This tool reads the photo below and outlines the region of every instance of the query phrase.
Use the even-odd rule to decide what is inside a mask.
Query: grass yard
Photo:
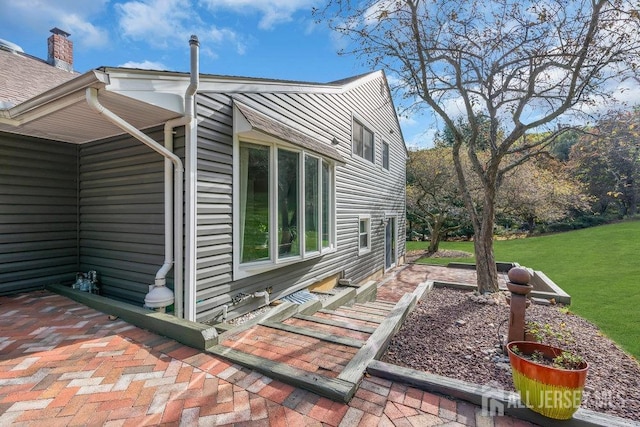
[[[497,261],[517,262],[524,266],[542,271],[572,296],[571,311],[595,323],[603,332],[640,361],[640,221],[630,221],[563,233],[515,240],[496,241],[494,247]],[[473,242],[443,242],[439,249],[459,250],[473,253]],[[453,261],[474,263],[473,258],[446,258],[432,259],[426,258],[418,262],[444,264]],[[407,250],[428,248],[428,242],[408,242]]]

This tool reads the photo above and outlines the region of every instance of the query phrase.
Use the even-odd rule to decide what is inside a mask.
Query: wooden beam
[[[362,347],[365,343],[363,341],[353,338],[332,334],[326,332],[298,326],[270,321],[266,321],[259,324],[263,326],[288,332],[311,337],[324,341],[343,345],[358,348]]]
[[[217,345],[209,349],[211,353],[215,354],[231,361],[250,368],[274,379],[282,381],[288,384],[308,390],[320,395],[336,401],[347,403],[355,394],[356,384],[334,378],[326,377],[281,363],[257,356],[241,352],[222,345]]]
[[[340,327],[346,329],[362,332],[368,333],[370,334],[374,332],[376,328],[368,326],[355,323],[346,322],[337,320],[299,314],[292,317],[299,319],[311,322]]]
[[[374,359],[378,359],[386,349],[391,339],[397,330],[401,327],[402,323],[416,302],[417,298],[416,294],[405,294],[396,305],[389,315],[369,338],[343,370],[338,379],[344,380],[350,382],[359,383],[369,363]]]
[[[318,312],[335,316],[370,322],[379,324],[382,319],[378,318],[373,318],[369,316],[360,315],[352,313],[340,312],[333,310],[322,309],[318,311]]]

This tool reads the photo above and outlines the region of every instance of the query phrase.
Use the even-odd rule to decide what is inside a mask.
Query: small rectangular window
[[[374,163],[375,153],[374,133],[355,119],[353,121],[353,153],[373,163]]]
[[[382,146],[382,165],[384,169],[389,170],[389,153],[390,155],[389,148],[389,144],[383,141]]]
[[[365,253],[371,250],[371,246],[370,240],[371,228],[371,221],[369,216],[360,216],[359,219],[359,253]]]

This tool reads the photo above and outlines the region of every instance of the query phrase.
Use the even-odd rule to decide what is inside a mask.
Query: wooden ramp
[[[420,284],[412,293],[407,293],[395,304],[387,301],[375,300],[376,282],[370,282],[358,288],[350,290],[323,302],[316,301],[300,305],[285,303],[270,312],[268,316],[237,328],[232,329],[220,335],[218,344],[206,350],[271,377],[340,402],[347,402],[353,397],[369,363],[382,355],[391,339],[427,288],[427,283]]]

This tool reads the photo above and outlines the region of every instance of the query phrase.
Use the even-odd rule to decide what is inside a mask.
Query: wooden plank
[[[334,311],[338,312],[342,312],[361,315],[367,316],[371,316],[371,317],[379,320],[380,322],[388,313],[388,311],[384,313],[367,311],[361,309],[357,307],[347,306],[343,306],[335,309]]]
[[[350,382],[359,383],[367,367],[372,360],[379,358],[386,349],[391,339],[400,327],[417,299],[415,294],[405,294],[400,300],[389,315],[369,338],[343,370],[337,378]]]
[[[364,325],[342,321],[337,320],[299,314],[292,317],[303,320],[305,320],[310,322],[319,323],[327,325],[340,327],[342,328],[370,334],[374,332],[376,328]]]
[[[348,346],[358,348],[362,347],[364,345],[364,341],[352,338],[342,336],[299,326],[276,322],[270,321],[260,322],[260,325],[275,329],[281,330],[295,334],[298,334],[315,338],[324,341]]]
[[[335,316],[370,322],[380,324],[382,319],[376,318],[375,319],[369,316],[366,316],[350,313],[334,311],[334,310],[321,309],[318,312]]]
[[[293,386],[303,388],[330,399],[346,403],[351,399],[356,389],[356,384],[330,377],[326,377],[284,364],[273,361],[268,359],[238,351],[222,345],[217,345],[207,350],[210,352],[239,364],[250,368],[274,379],[282,381]]]
[[[395,303],[390,302],[381,300],[376,300],[366,303],[366,304],[373,307],[378,307],[384,309],[388,311],[392,310],[395,306]]]
[[[46,285],[47,289],[58,294],[79,302],[104,313],[116,316],[129,323],[157,334],[170,338],[194,348],[203,350],[218,343],[218,334],[214,327],[178,318],[170,314],[158,312],[86,292],[82,292],[59,284]]]
[[[369,303],[363,304],[359,303],[355,303],[352,307],[354,309],[361,312],[368,313],[385,316],[391,311],[392,307],[390,308],[382,308],[371,306],[370,307]]]
[[[221,333],[219,336],[219,342],[223,342],[228,336],[247,330],[263,321],[272,320],[282,320],[289,317],[296,312],[298,305],[288,302],[284,302],[265,313],[263,316],[259,316],[248,320],[242,324],[238,325],[233,328]]]
[[[333,296],[323,301],[322,304],[323,308],[330,309],[341,306],[345,304],[354,299],[356,295],[356,291],[353,287],[347,290]]]

